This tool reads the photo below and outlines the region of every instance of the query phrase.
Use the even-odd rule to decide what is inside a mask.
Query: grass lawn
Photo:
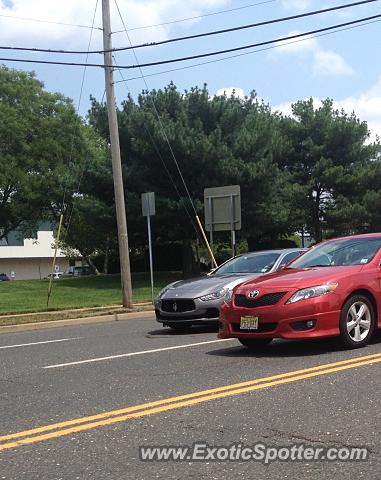
[[[53,282],[52,293],[49,304],[49,310],[104,306],[116,304],[121,304],[120,275],[100,275],[102,276],[89,277],[62,278]],[[33,312],[47,310],[46,305],[49,280],[19,280],[21,281],[0,282],[0,314]],[[151,301],[150,275],[146,273],[132,274],[133,292],[133,299],[134,303]],[[181,272],[159,272],[154,275],[155,294],[167,284],[181,278]]]

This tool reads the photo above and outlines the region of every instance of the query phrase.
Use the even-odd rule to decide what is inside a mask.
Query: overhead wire
[[[186,61],[201,58],[209,57],[237,51],[241,51],[246,49],[264,46],[282,42],[328,31],[343,27],[357,24],[379,18],[381,18],[381,14],[375,15],[334,25],[309,31],[310,32],[299,33],[280,38],[237,47],[216,51],[171,59],[134,65],[119,66],[120,68],[133,69],[137,68],[141,69],[142,68],[166,64]]]
[[[223,50],[215,51],[183,57],[181,57],[165,60],[133,65],[119,65],[119,68],[124,69],[139,69],[147,67],[180,62],[201,58],[219,55],[232,52],[240,51],[252,48],[275,44],[309,36],[342,28],[348,26],[364,23],[372,23],[369,21],[381,18],[381,14],[371,16],[358,19],[347,22],[305,32],[256,43]],[[72,66],[81,66],[105,68],[106,67],[112,68],[112,65],[99,64],[95,63],[68,62],[41,60],[35,60],[29,59],[2,57],[0,61],[5,61],[23,63],[55,65]]]
[[[189,21],[195,20],[208,17],[232,12],[253,7],[276,2],[278,0],[268,0],[255,3],[241,6],[230,9],[222,10],[199,15],[185,18],[172,20],[160,23],[148,25],[143,25],[135,27],[128,29],[128,31],[132,31],[158,27]],[[94,28],[94,29],[102,31],[104,29],[101,27],[93,27],[89,25],[76,24],[72,23],[62,22],[49,20],[18,16],[14,15],[0,14],[0,17],[11,19],[33,22],[50,24],[63,26],[83,28],[90,29]],[[124,30],[111,32],[114,34],[120,33],[124,33]]]
[[[331,12],[371,3],[377,2],[380,0],[363,0],[346,4],[307,12],[286,17],[282,17],[244,25],[223,29],[179,37],[153,42],[133,45],[131,41],[129,46],[113,48],[110,50],[97,50],[91,51],[75,50],[53,49],[30,47],[0,46],[0,50],[15,51],[22,51],[44,53],[67,54],[103,54],[107,52],[114,52],[125,51],[134,49],[152,47],[176,42],[189,40],[222,34],[265,26],[289,21],[318,15]]]
[[[300,14],[268,20],[229,28],[195,34],[158,41],[124,47],[113,48],[114,52],[163,45],[175,42],[190,40],[211,36],[260,27],[299,19],[336,11],[379,1],[380,0],[363,0],[348,4],[307,12]]]
[[[274,45],[259,49],[234,55],[226,56],[220,59],[216,59],[176,68],[162,71],[145,74],[146,78],[178,71],[194,68],[201,66],[224,61],[248,55],[250,55],[278,48],[286,47],[286,46],[295,44],[307,41],[314,38],[319,38],[324,36],[333,35],[340,32],[363,27],[364,26],[375,23],[379,23],[381,19],[377,19],[379,20],[374,20],[358,25],[343,28],[332,31],[319,34],[288,42],[284,42],[283,44],[279,45]],[[130,77],[125,80],[114,81],[116,83],[121,83],[124,81],[142,80],[142,76],[136,76],[134,77]]]
[[[171,20],[160,23],[148,25],[143,25],[131,28],[127,31],[132,31],[153,28],[184,22],[190,21],[231,12],[276,2],[278,0],[267,0],[255,3],[229,9],[217,11],[190,17]],[[94,28],[94,29],[102,31],[102,27],[93,27],[89,25],[76,24],[72,23],[55,21],[49,20],[18,16],[14,15],[0,14],[0,17],[10,19],[33,22],[50,24],[63,26],[83,28],[90,29]],[[124,30],[111,32],[115,34],[120,33],[124,33]]]
[[[130,32],[133,31],[170,25],[178,23],[196,20],[209,17],[241,10],[249,8],[263,5],[276,2],[278,0],[268,0],[262,1],[257,3],[245,5],[229,9],[217,11],[190,17],[180,19],[172,20],[160,23],[135,27],[126,29]],[[124,30],[118,30],[111,32],[114,34],[123,33],[126,31]]]
[[[81,28],[92,29],[102,30],[102,28],[100,27],[95,27],[87,25],[76,24],[63,22],[55,21],[25,17],[4,14],[0,14],[0,17],[5,18],[19,20],[33,22],[50,24],[64,26]]]

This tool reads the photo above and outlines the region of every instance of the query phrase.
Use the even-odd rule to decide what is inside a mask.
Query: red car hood
[[[271,291],[287,290],[298,288],[305,288],[338,281],[342,278],[349,277],[347,276],[359,272],[364,267],[361,265],[355,265],[353,266],[329,267],[317,267],[305,269],[284,269],[274,273],[265,275],[246,282],[242,284],[237,288],[235,293],[244,293],[255,288],[262,288]]]

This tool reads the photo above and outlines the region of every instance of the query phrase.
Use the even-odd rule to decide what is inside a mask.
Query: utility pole
[[[112,51],[110,11],[109,0],[102,0],[103,36],[103,46],[105,51],[104,56],[105,84],[108,114],[111,148],[112,164],[118,235],[118,241],[120,258],[121,280],[123,303],[124,307],[132,308],[132,294],[130,264],[126,214],[121,162],[119,138],[113,77],[112,58]]]

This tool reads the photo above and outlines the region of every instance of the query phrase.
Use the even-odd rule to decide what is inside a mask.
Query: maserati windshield
[[[302,268],[323,267],[338,266],[361,265],[368,264],[381,246],[381,238],[350,238],[327,241],[311,249],[298,259],[295,260],[288,268]]]
[[[261,253],[246,255],[242,255],[231,260],[222,265],[221,267],[214,271],[214,275],[233,273],[266,273],[270,271],[281,254],[277,253],[272,253]]]

